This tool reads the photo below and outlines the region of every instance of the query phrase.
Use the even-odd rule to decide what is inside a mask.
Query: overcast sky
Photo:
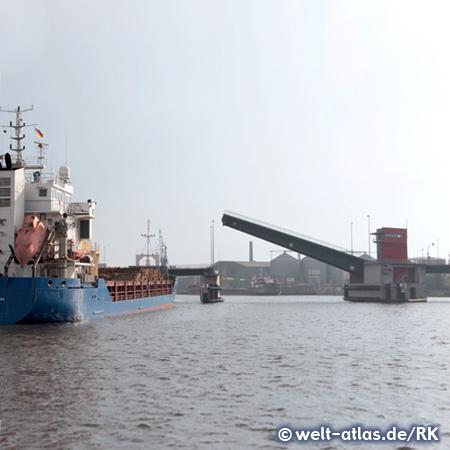
[[[279,248],[221,225],[222,212],[229,210],[350,249],[353,222],[353,249],[368,251],[369,216],[371,232],[383,226],[408,227],[410,257],[425,255],[447,257],[450,251],[449,166],[450,132],[450,26],[450,3],[429,1],[209,0],[124,0],[0,0],[0,108],[35,107],[23,119],[38,124],[49,147],[48,164],[54,171],[67,160],[75,190],[74,201],[97,200],[94,234],[109,266],[134,264],[136,249],[144,248],[148,218],[152,233],[162,230],[171,264],[210,263],[211,224],[214,220],[216,260],[248,260],[248,241],[253,240],[256,260],[269,260]],[[34,133],[27,131],[26,156],[34,156]],[[0,137],[0,154],[9,147],[8,134]],[[11,117],[1,112],[0,124],[8,123]]]

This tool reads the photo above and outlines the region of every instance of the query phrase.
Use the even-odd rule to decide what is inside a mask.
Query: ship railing
[[[62,201],[54,199],[48,200],[25,200],[25,212],[37,212],[56,211],[66,212],[68,205],[69,204]]]
[[[63,187],[66,185],[72,185],[71,180],[61,176],[61,175],[51,172],[46,172],[48,171],[43,172],[39,169],[39,165],[28,164],[24,168],[29,171],[34,171],[25,173],[25,178],[27,182],[34,183],[40,182],[41,183],[46,183],[52,181],[58,185]]]
[[[159,281],[105,281],[107,287],[112,300],[113,302],[152,297],[164,295],[168,295],[173,293],[174,284],[172,280],[161,280]]]
[[[68,212],[69,214],[78,215],[89,215],[90,213],[89,203],[85,202],[74,202],[69,204],[68,208]]]
[[[28,182],[33,183],[42,182],[40,183],[45,183],[49,181],[55,181],[56,177],[56,174],[49,172],[45,172],[43,173],[38,170],[37,170],[33,173],[27,173],[25,174],[25,178]]]

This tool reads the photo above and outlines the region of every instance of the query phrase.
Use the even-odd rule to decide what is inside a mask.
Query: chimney
[[[253,262],[254,261],[253,256],[253,243],[251,240],[249,243],[249,262]]]

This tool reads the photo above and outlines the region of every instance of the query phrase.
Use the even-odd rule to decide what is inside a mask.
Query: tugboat
[[[251,285],[251,289],[252,295],[281,295],[281,285],[276,279],[269,277],[256,277],[256,276],[252,278]]]
[[[108,281],[101,277],[98,266],[100,254],[97,244],[92,244],[92,226],[96,202],[89,200],[85,202],[72,202],[73,191],[69,167],[63,165],[56,174],[46,172],[44,163],[47,144],[37,141],[38,157],[34,164],[23,159],[22,153],[25,148],[22,144],[24,127],[31,127],[23,122],[22,114],[33,109],[22,110],[18,108],[12,111],[1,111],[15,114],[15,122],[0,127],[12,129],[10,150],[15,157],[13,162],[10,152],[1,156],[0,169],[0,325],[22,322],[73,322],[169,307],[173,306],[177,284],[176,277],[168,275],[166,267],[161,270],[137,267],[132,270],[109,269]],[[38,138],[43,139],[43,133],[35,128]],[[125,274],[120,278],[113,277],[119,273]]]

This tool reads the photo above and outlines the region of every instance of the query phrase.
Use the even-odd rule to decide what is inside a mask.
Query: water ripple
[[[313,427],[326,422],[339,429],[357,423],[384,429],[394,422],[405,427],[415,423],[440,424],[441,449],[450,441],[449,370],[450,302],[409,305],[371,305],[346,303],[334,297],[236,298],[210,307],[191,297],[179,297],[174,309],[76,324],[0,327],[1,448],[38,448],[72,449],[87,448],[109,449],[122,448],[183,449],[286,448],[275,440],[275,429],[285,422],[297,427]],[[301,448],[340,449],[347,448],[339,440],[317,446],[306,444]],[[420,444],[420,449],[439,448]],[[351,448],[371,448],[357,444]]]

